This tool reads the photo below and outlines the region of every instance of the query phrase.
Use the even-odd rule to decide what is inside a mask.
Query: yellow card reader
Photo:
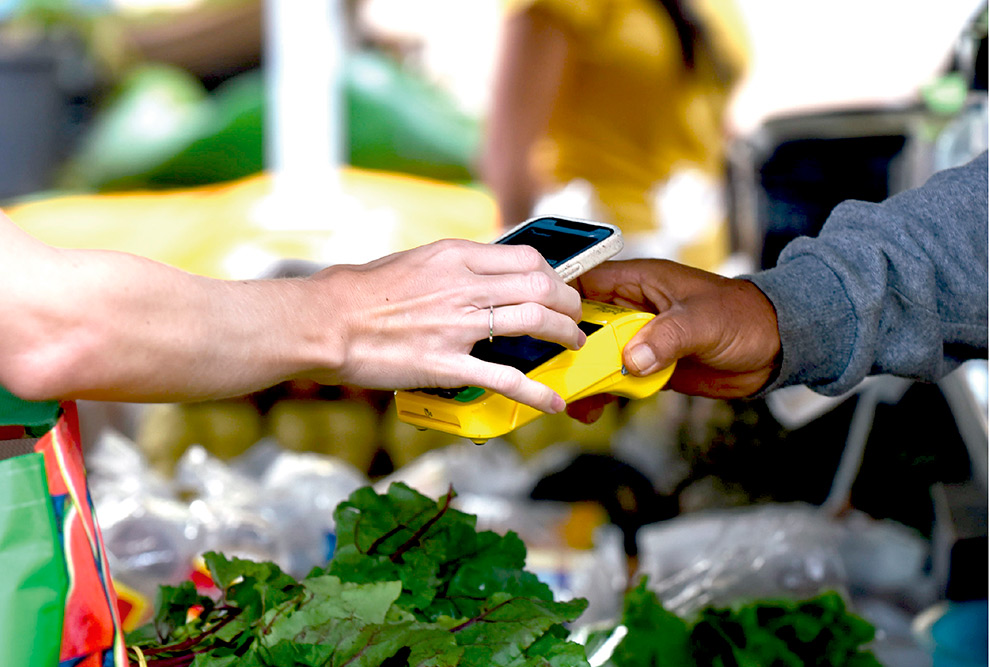
[[[592,395],[606,392],[632,398],[642,398],[654,394],[666,384],[674,369],[674,365],[645,377],[637,377],[627,373],[622,362],[622,350],[637,331],[653,318],[653,314],[584,299],[581,327],[588,339],[580,350],[574,351],[557,344],[526,336],[510,337],[504,336],[478,341],[471,354],[484,360],[516,367],[530,378],[545,384],[557,392],[568,403]],[[512,431],[545,413],[496,393],[476,386],[449,389],[424,389],[396,391],[395,402],[399,419],[420,428],[427,428],[465,437],[479,444]]]

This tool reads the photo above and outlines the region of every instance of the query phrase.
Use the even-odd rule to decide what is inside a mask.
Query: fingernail
[[[579,331],[580,334],[578,342],[578,347],[579,349],[584,346],[587,340],[587,336],[583,331]]]
[[[551,414],[558,414],[566,409],[566,403],[563,398],[558,395],[553,398],[551,409]]]
[[[641,344],[631,350],[630,355],[630,364],[635,372],[642,373],[646,371],[654,365],[656,361],[655,355],[650,347],[645,344]]]

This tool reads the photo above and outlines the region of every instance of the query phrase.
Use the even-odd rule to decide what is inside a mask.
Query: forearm
[[[569,35],[554,18],[539,11],[525,11],[509,16],[505,23],[493,84],[493,103],[487,119],[485,143],[480,166],[483,180],[493,192],[498,203],[503,227],[511,227],[529,216],[543,185],[539,183],[531,167],[530,156],[533,146],[546,134],[556,97],[565,75],[572,48]]]
[[[501,228],[508,229],[529,218],[533,210],[538,194],[535,175],[530,172],[527,160],[522,156],[511,156],[504,153],[494,154],[498,149],[492,149],[493,153],[486,153],[482,163],[482,178],[487,187],[491,190],[498,208]]]
[[[474,343],[493,331],[500,335],[532,335],[576,350],[586,338],[576,324],[582,310],[577,292],[565,284],[534,248],[445,240],[400,252],[358,266],[337,265],[302,279],[223,281],[193,275],[150,260],[118,252],[54,249],[27,235],[0,214],[0,311],[4,318],[0,334],[0,384],[25,399],[76,398],[133,401],[188,401],[249,393],[286,379],[306,377],[325,384],[350,384],[379,389],[474,385],[490,389],[543,411],[561,411],[564,403],[552,390],[511,368],[470,357]]]
[[[20,297],[22,302],[4,305],[20,315],[6,325],[0,360],[0,383],[28,399],[73,398],[138,401],[198,400],[246,393],[319,368],[334,368],[333,332],[311,320],[317,312],[305,280],[226,282],[193,275],[143,258],[116,252],[45,249],[36,261],[26,265],[21,278],[35,289],[10,289],[7,301]]]
[[[532,110],[519,104],[513,91],[505,90],[508,84],[502,84],[501,95],[497,89],[494,106],[488,118],[484,146],[480,161],[480,173],[483,181],[493,194],[499,210],[501,227],[508,228],[528,218],[534,206],[538,191],[537,178],[530,167],[529,154],[538,132],[531,115]]]
[[[965,167],[938,175],[921,188],[897,196],[879,205],[851,201],[838,207],[817,239],[798,239],[784,250],[777,268],[750,277],[772,301],[777,311],[783,355],[780,376],[771,388],[793,384],[807,384],[826,394],[838,394],[850,389],[866,375],[888,373],[925,380],[937,380],[965,358],[987,354],[987,223],[986,156]]]

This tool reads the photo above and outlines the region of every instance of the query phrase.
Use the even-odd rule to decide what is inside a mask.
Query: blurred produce
[[[535,500],[554,500],[571,503],[582,503],[593,502],[602,508],[611,522],[623,532],[623,551],[631,557],[638,554],[637,533],[645,525],[669,519],[677,515],[679,511],[676,497],[663,496],[657,493],[647,477],[634,467],[609,455],[586,452],[580,452],[572,457],[564,466],[547,472],[535,485],[530,494]]]
[[[316,400],[283,400],[274,404],[266,418],[270,434],[285,449],[302,452],[313,452],[343,460],[358,470],[368,471],[378,447],[378,415],[369,404],[353,400],[326,401]]]
[[[65,183],[66,187],[85,188],[114,186],[127,187],[134,174],[148,171],[204,133],[211,122],[212,110],[207,101],[207,94],[199,80],[183,70],[163,65],[145,65],[132,70],[118,85],[103,111],[97,115],[82,141],[76,156],[70,160]]]
[[[738,665],[804,667],[810,665],[842,667],[877,667],[881,664],[871,652],[862,647],[873,639],[875,631],[871,624],[849,611],[842,597],[832,591],[798,601],[756,599],[723,608],[708,606],[687,620],[668,611],[649,589],[645,577],[637,587],[625,594],[621,624],[616,627],[590,633],[585,640],[587,651],[593,664],[611,667],[649,667],[660,664],[681,667],[726,667]]]
[[[516,449],[502,439],[489,440],[484,446],[477,446],[464,439],[459,439],[456,443],[427,452],[375,483],[380,490],[395,482],[402,482],[427,495],[440,496],[452,485],[459,490],[459,500],[476,496],[494,499],[525,499],[542,473],[538,466],[526,464]],[[486,520],[483,513],[479,519]]]
[[[139,422],[136,439],[152,467],[162,474],[170,475],[178,459],[190,445],[199,444],[221,459],[228,460],[242,453],[263,436],[263,425],[261,417],[252,404],[244,400],[223,400],[185,404],[160,404],[146,407]]]
[[[445,93],[402,67],[383,54],[367,51],[350,54],[345,65],[345,97],[348,111],[349,163],[355,166],[407,173],[444,180],[464,181],[473,179],[473,162],[480,137],[480,125],[478,120],[460,111]]]
[[[66,166],[62,185],[67,188],[109,190],[178,188],[232,180],[262,171],[264,163],[265,82],[262,70],[253,70],[230,78],[210,93],[191,73],[174,66],[153,63],[136,66],[121,82],[95,119],[77,154]],[[471,164],[479,134],[478,122],[461,112],[441,90],[425,82],[383,54],[365,51],[349,54],[344,72],[349,164],[358,167],[412,174],[442,180],[467,181],[472,179]]]

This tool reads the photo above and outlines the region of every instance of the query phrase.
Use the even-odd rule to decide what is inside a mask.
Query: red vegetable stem
[[[204,641],[208,637],[214,634],[239,615],[241,610],[233,607],[229,607],[230,613],[223,619],[208,630],[196,636],[174,645],[160,647],[156,648],[142,649],[142,652],[146,655],[157,655],[163,653],[168,653],[181,651],[189,649]]]
[[[450,487],[444,499],[443,507],[432,517],[426,522],[420,528],[407,542],[402,545],[390,556],[390,560],[394,563],[399,562],[406,551],[417,545],[422,537],[446,512],[449,508],[454,495],[453,487]]]

